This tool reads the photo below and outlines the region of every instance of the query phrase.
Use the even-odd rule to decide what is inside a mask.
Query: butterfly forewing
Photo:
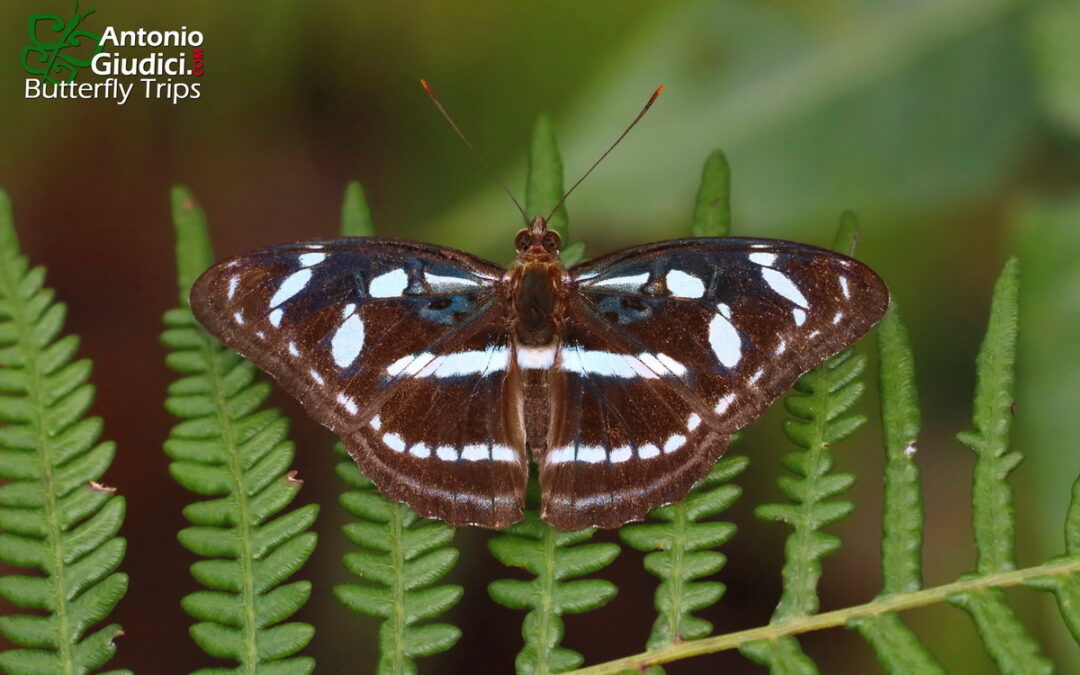
[[[212,334],[274,376],[319,421],[339,435],[361,468],[388,496],[409,502],[421,515],[438,517],[453,523],[502,527],[520,518],[527,471],[521,431],[510,428],[499,404],[510,350],[504,303],[499,302],[503,268],[457,251],[407,242],[359,238],[279,246],[219,263],[198,280],[192,291],[192,310]]]
[[[571,271],[581,298],[595,318],[617,328],[632,350],[654,353],[662,362],[672,362],[681,382],[710,408],[710,427],[732,433],[756,418],[803,373],[858,339],[881,318],[888,304],[888,289],[874,272],[854,259],[820,248],[777,240],[726,238],[669,241],[627,249],[576,267]]]
[[[726,447],[728,436],[758,416],[804,372],[850,344],[879,320],[889,301],[886,287],[872,271],[851,258],[813,247],[781,241],[727,238],[672,241],[626,250],[573,268],[576,287],[567,316],[559,362],[566,402],[552,447],[539,459],[545,520],[569,530],[591,525],[612,526],[643,518],[649,509],[681,498],[709,469]]]

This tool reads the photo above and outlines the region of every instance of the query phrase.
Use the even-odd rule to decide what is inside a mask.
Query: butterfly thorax
[[[508,291],[512,312],[513,332],[517,344],[529,347],[540,347],[552,345],[557,341],[558,328],[561,318],[566,284],[564,278],[566,273],[559,258],[560,237],[557,233],[547,230],[546,222],[538,216],[532,222],[529,228],[521,230],[516,237],[517,259],[510,269]]]

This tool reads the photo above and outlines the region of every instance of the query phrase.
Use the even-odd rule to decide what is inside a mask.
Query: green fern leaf
[[[562,615],[590,611],[603,606],[615,596],[617,588],[607,580],[574,578],[603,569],[620,553],[617,545],[605,543],[584,543],[594,535],[595,527],[570,533],[556,530],[540,520],[534,511],[530,510],[523,521],[510,527],[502,534],[489,540],[489,548],[495,558],[506,565],[526,569],[534,578],[530,581],[502,579],[489,583],[489,593],[496,602],[508,608],[529,610],[523,624],[522,633],[525,643],[515,662],[518,675],[564,672],[579,667],[584,659],[579,653],[559,646],[564,634]]]
[[[362,584],[349,583],[335,586],[334,595],[344,605],[355,612],[383,618],[379,633],[378,673],[397,674],[417,672],[414,658],[436,654],[450,649],[462,634],[456,626],[443,623],[416,625],[446,612],[461,599],[464,589],[455,585],[434,585],[456,565],[458,551],[450,546],[455,530],[444,523],[422,519],[405,505],[389,501],[377,492],[373,483],[362,475],[353,461],[338,443],[337,450],[346,459],[337,466],[337,474],[353,489],[341,496],[340,503],[357,521],[343,526],[346,537],[362,550],[345,554],[344,563],[349,572],[368,583]]]
[[[72,361],[79,342],[75,336],[60,337],[66,308],[53,300],[53,291],[44,287],[45,269],[32,268],[21,254],[7,195],[0,190],[0,423],[0,478],[6,481],[0,488],[0,560],[13,566],[33,569],[33,575],[10,574],[0,579],[0,597],[34,613],[0,616],[0,634],[20,647],[0,653],[0,669],[15,675],[35,673],[85,673],[102,667],[115,653],[114,639],[123,632],[115,623],[86,634],[109,615],[128,589],[128,575],[116,571],[125,556],[125,540],[116,536],[124,518],[125,500],[98,482],[113,460],[116,447],[110,442],[98,442],[103,426],[100,418],[84,416],[93,399],[89,360]]]
[[[698,581],[721,571],[727,558],[715,550],[735,535],[736,527],[728,522],[700,522],[728,508],[740,495],[742,489],[729,483],[747,467],[749,461],[744,457],[723,457],[682,501],[652,510],[650,519],[662,522],[626,525],[618,531],[624,543],[647,554],[644,561],[645,569],[661,581],[655,593],[655,606],[658,613],[647,644],[648,649],[657,649],[676,642],[703,638],[712,632],[712,623],[691,614],[719,602],[725,590],[724,584],[713,581]]]
[[[920,427],[920,420],[914,374],[914,361],[907,333],[894,300],[878,327],[880,401],[886,457],[884,494],[882,555],[883,589],[881,597],[920,589],[922,585],[921,562],[924,518],[918,466],[915,462],[916,442]],[[847,626],[857,629],[874,650],[880,663],[891,673],[945,673],[944,669],[898,616],[888,613],[852,620]]]
[[[335,470],[351,490],[340,495],[339,503],[357,520],[343,527],[346,538],[362,550],[348,553],[342,558],[346,568],[366,584],[340,584],[334,587],[335,597],[350,610],[383,619],[379,632],[378,672],[397,675],[416,672],[415,658],[437,654],[450,649],[461,637],[461,629],[446,623],[416,624],[435,618],[455,605],[464,593],[457,585],[434,585],[456,565],[459,553],[450,545],[456,530],[441,522],[422,519],[406,505],[391,501],[379,494],[373,483],[364,476],[339,442],[334,449],[344,459]],[[347,188],[343,207],[342,234],[346,236],[370,236],[375,232],[361,184],[353,181]]]
[[[832,473],[835,461],[832,445],[849,437],[865,423],[865,416],[848,414],[866,387],[859,378],[866,366],[866,357],[847,349],[832,357],[824,364],[802,376],[796,383],[794,393],[785,398],[785,406],[792,417],[784,421],[783,429],[789,439],[802,449],[784,456],[783,465],[796,476],[782,476],[777,480],[781,491],[791,503],[762,505],[755,510],[758,518],[788,523],[793,529],[786,542],[782,596],[770,622],[775,623],[816,613],[819,608],[817,586],[821,573],[821,559],[839,549],[840,539],[820,530],[849,516],[855,507],[850,501],[833,499],[850,489],[855,477],[845,473]],[[739,648],[745,656],[777,673],[814,673],[817,669],[792,637],[746,644]],[[843,214],[833,246],[838,251],[852,251],[857,231],[855,218],[850,214]]]
[[[547,227],[558,233],[563,243],[561,257],[564,265],[569,267],[586,258],[585,242],[570,243],[567,208],[562,199],[564,194],[563,181],[563,164],[558,148],[553,124],[547,115],[541,114],[535,123],[529,151],[526,187],[525,211],[529,218],[551,216]]]
[[[1014,396],[1014,370],[1019,313],[1019,267],[1015,257],[1007,262],[995,286],[988,329],[976,361],[976,386],[973,421],[974,430],[958,433],[958,439],[976,453],[973,493],[973,514],[977,561],[975,577],[1015,569],[1015,516],[1012,491],[1006,477],[1022,461],[1021,453],[1009,450]],[[1024,627],[1007,602],[1003,590],[989,589],[984,592],[968,592],[955,594],[950,601],[971,615],[985,647],[1002,672],[1052,673],[1053,665]]]
[[[716,150],[709,155],[705,163],[699,188],[695,200],[690,229],[694,237],[715,237],[726,236],[730,233],[731,225],[730,195],[731,191],[730,168],[726,157],[722,151]]]
[[[183,510],[191,525],[177,535],[182,545],[205,558],[191,565],[192,577],[209,589],[185,596],[181,606],[198,622],[189,629],[193,639],[208,655],[237,662],[246,674],[309,673],[314,669],[314,659],[295,655],[310,641],[314,630],[308,623],[283,623],[305,604],[312,590],[309,581],[284,582],[304,564],[315,547],[316,535],[309,530],[317,515],[318,505],[309,505],[278,515],[296,497],[300,484],[288,470],[293,458],[293,446],[287,439],[288,423],[277,410],[259,410],[271,390],[266,382],[256,382],[256,370],[251,364],[222,346],[199,327],[186,303],[193,280],[212,263],[212,257],[204,216],[187,191],[179,187],[173,191],[173,211],[178,240],[177,256],[181,306],[166,313],[162,341],[169,350],[167,365],[183,376],[170,386],[166,409],[182,420],[173,429],[164,449],[171,459],[170,474],[190,491],[213,499],[193,503]],[[208,668],[200,673],[233,672]]]

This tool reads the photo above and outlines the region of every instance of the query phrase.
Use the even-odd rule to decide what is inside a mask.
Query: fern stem
[[[391,534],[391,558],[394,571],[392,585],[394,618],[392,622],[394,638],[394,645],[390,671],[395,675],[403,675],[408,672],[408,662],[405,652],[405,630],[407,623],[405,612],[406,594],[405,583],[406,575],[404,551],[402,547],[405,531],[402,520],[402,509],[407,507],[395,502],[390,509],[390,520],[388,529]]]
[[[838,610],[812,615],[791,618],[756,628],[703,639],[683,642],[573,671],[574,675],[593,675],[616,674],[627,670],[640,671],[651,666],[672,662],[695,656],[716,653],[736,648],[747,643],[760,640],[773,640],[844,625],[859,618],[869,618],[944,602],[955,594],[970,593],[1022,585],[1040,577],[1059,577],[1080,572],[1080,559],[1069,559],[1031,567],[968,578],[952,583],[916,591],[880,597],[870,602]]]
[[[245,620],[242,628],[244,639],[244,650],[247,656],[242,665],[247,675],[255,675],[259,663],[256,624],[253,554],[251,542],[254,535],[246,491],[242,488],[244,481],[244,469],[240,464],[238,453],[228,453],[228,466],[233,485],[237,486],[232,495],[236,502],[238,517],[236,529],[242,533],[239,539],[241,547],[239,562],[241,566],[243,583],[240,595],[244,609]],[[208,373],[223,438],[229,439],[232,446],[239,445],[240,441],[229,416],[221,412],[228,409],[228,399],[223,393],[222,379],[224,375],[219,356],[224,352],[214,349],[209,341],[204,341],[204,356],[211,365]]]

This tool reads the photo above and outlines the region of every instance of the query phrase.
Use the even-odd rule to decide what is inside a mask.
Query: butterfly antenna
[[[422,86],[436,107],[457,135],[480,162],[493,180],[499,185],[510,198],[521,214],[527,225],[529,221],[527,213],[507,185],[500,178],[485,158],[473,145],[464,134],[447,111],[425,79],[420,80]]]
[[[545,222],[551,218],[558,210],[570,195],[614,149],[641,119],[654,103],[665,88],[662,84],[655,90],[641,110],[627,127],[611,145],[575,183],[567,191],[559,201],[546,219]]]

